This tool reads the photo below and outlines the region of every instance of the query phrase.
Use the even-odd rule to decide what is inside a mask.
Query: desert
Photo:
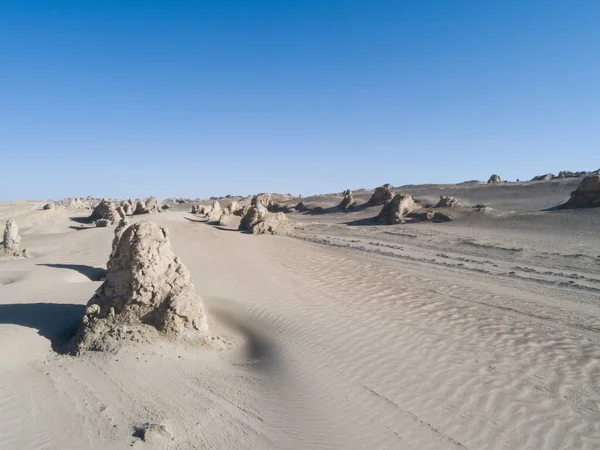
[[[0,222],[11,248],[0,260],[0,448],[175,448],[435,448],[596,448],[600,438],[600,332],[600,243],[598,232],[600,208],[572,204],[597,181],[593,176],[526,182],[472,182],[449,185],[386,186],[302,198],[279,194],[192,201],[141,199],[127,216],[117,199],[54,199],[54,208],[44,208],[48,201],[21,201],[0,203]],[[394,211],[392,221],[378,219],[386,209]],[[442,212],[450,220],[434,221],[435,212]],[[15,249],[15,223],[20,238]]]

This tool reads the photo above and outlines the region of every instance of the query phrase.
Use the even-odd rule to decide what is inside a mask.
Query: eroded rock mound
[[[221,226],[226,226],[231,222],[232,218],[232,214],[226,213],[228,212],[223,212],[220,217],[219,220],[218,224]]]
[[[67,201],[67,208],[76,209],[87,209],[90,207],[88,202],[83,200],[79,198],[72,198]]]
[[[96,206],[92,213],[89,217],[89,221],[95,221],[97,226],[106,226],[109,224],[112,224],[116,221],[120,219],[120,217],[116,210],[116,205],[112,202],[105,199],[102,199],[100,203]],[[101,225],[105,223],[107,223],[107,225]]]
[[[437,208],[446,207],[456,207],[461,206],[461,205],[455,197],[451,196],[447,196],[441,195],[440,198],[439,202],[437,203],[435,207]]]
[[[251,201],[251,206],[255,206],[257,202],[260,202],[264,207],[268,209],[269,208],[273,205],[273,201],[271,195],[266,193],[261,193],[254,196]]]
[[[499,175],[493,174],[486,183],[491,184],[501,183],[502,180],[501,179]]]
[[[12,219],[8,219],[6,222],[4,231],[3,236],[3,240],[2,245],[0,248],[0,256],[13,256],[18,257],[23,256],[27,256],[27,249],[20,250],[20,244],[21,238],[18,233],[18,228],[16,222]]]
[[[168,231],[154,222],[144,220],[125,229],[109,261],[106,279],[87,304],[86,313],[71,343],[71,352],[77,354],[86,350],[113,351],[130,341],[149,342],[162,336],[172,339],[193,342],[202,342],[208,335],[208,324],[202,299],[196,292],[188,270],[175,254],[168,239]]]
[[[391,202],[387,203],[382,209],[376,220],[390,225],[400,223],[406,216],[409,212],[417,207],[417,205],[411,195],[406,193],[402,193],[394,196]]]
[[[546,173],[548,174],[539,175],[532,178],[531,181],[549,181],[555,178],[554,174],[550,173]]]
[[[123,209],[125,213],[125,215],[129,216],[132,215],[135,209],[134,201],[130,199],[129,200],[125,200],[121,201],[120,205]]]
[[[260,234],[283,235],[288,235],[295,229],[283,212],[278,212],[276,213],[268,213],[258,222],[251,229],[252,234]]]
[[[234,214],[240,209],[240,205],[239,204],[237,201],[233,200],[225,207],[224,212],[228,214]]]
[[[577,189],[571,193],[570,198],[565,204],[561,205],[561,208],[567,209],[600,207],[600,175],[593,175],[584,178]]]
[[[394,197],[394,192],[390,184],[384,184],[384,185],[376,188],[371,197],[367,203],[368,206],[372,206],[381,205],[385,204],[391,201]]]
[[[160,211],[157,199],[155,197],[151,197],[146,200],[141,200],[137,202],[135,209],[132,214],[135,215],[143,214],[147,214],[155,212],[160,212]]]
[[[54,210],[55,208],[55,203],[53,202],[49,202],[43,206],[43,210]]]
[[[437,211],[426,210],[424,211],[416,211],[408,213],[406,216],[418,222],[422,221],[441,222],[447,222],[452,220],[451,216],[447,214]]]
[[[255,202],[253,197],[253,201],[246,214],[242,218],[239,226],[239,230],[251,231],[254,226],[259,222],[264,219],[268,212],[267,208],[259,201]]]
[[[346,210],[352,208],[355,204],[356,202],[351,191],[349,189],[343,192],[344,196],[339,206],[341,209]]]
[[[206,213],[209,222],[214,222],[219,220],[223,212],[222,208],[217,200],[215,200],[211,206],[209,212]]]

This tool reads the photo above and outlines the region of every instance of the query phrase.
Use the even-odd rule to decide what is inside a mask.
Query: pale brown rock
[[[502,183],[500,182],[502,181],[499,175],[493,174],[489,179],[487,183],[490,184]]]
[[[278,212],[276,213],[268,213],[258,222],[251,229],[252,234],[288,235],[293,232],[294,228],[283,212]]]
[[[352,208],[355,204],[356,202],[351,191],[352,190],[347,189],[343,194],[344,196],[339,206],[341,209],[346,210]]]
[[[253,202],[253,204],[249,207],[247,212],[242,218],[239,226],[239,230],[251,231],[253,227],[265,217],[268,213],[268,211],[264,205],[259,201]]]
[[[89,220],[92,221],[104,220],[111,224],[120,218],[116,210],[116,205],[112,202],[105,199],[102,199],[100,203],[98,204],[89,217]]]
[[[441,195],[440,198],[439,202],[437,203],[435,207],[437,208],[444,207],[456,207],[461,206],[457,199],[454,197]]]
[[[409,194],[405,193],[401,193],[394,196],[392,200],[383,207],[377,218],[378,221],[388,224],[396,224],[402,221],[402,220],[410,211],[416,207],[413,197]]]
[[[372,206],[383,205],[391,201],[394,197],[394,192],[390,184],[384,184],[384,185],[376,188],[371,197],[367,203],[368,206]]]
[[[593,175],[584,178],[576,190],[572,192],[568,201],[560,207],[564,209],[587,208],[591,208],[600,207],[600,175]]]
[[[208,324],[202,299],[196,292],[188,270],[175,254],[169,242],[167,230],[151,221],[144,220],[125,229],[109,261],[106,279],[88,303],[88,309],[71,344],[71,352],[76,354],[86,350],[114,351],[129,341],[151,342],[161,336],[172,339],[197,343],[204,341],[208,333]]]

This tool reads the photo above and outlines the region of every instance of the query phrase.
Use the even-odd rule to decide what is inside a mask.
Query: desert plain
[[[44,210],[47,200],[0,203],[0,231],[11,218],[17,223],[26,255],[0,258],[0,449],[103,449],[595,449],[600,448],[600,208],[557,209],[582,182],[582,177],[523,182],[469,182],[452,185],[397,186],[393,193],[406,193],[451,221],[401,219],[393,224],[374,221],[384,205],[368,205],[374,189],[352,190],[353,205],[341,209],[342,193],[301,198],[273,193],[271,209],[283,212],[293,228],[280,235],[239,232],[240,215],[232,215],[219,224],[215,217],[191,213],[192,207],[211,206],[215,201],[162,201],[159,211],[128,216],[130,224],[150,220],[167,230],[172,249],[186,267],[206,310],[209,331],[204,342],[194,343],[162,338],[149,343],[132,341],[110,351],[73,351],[69,344],[88,311],[85,307],[105,280],[117,223],[96,226],[88,218],[100,200],[59,201]],[[460,205],[434,208],[441,195],[454,197]],[[157,435],[144,439],[142,431],[153,424],[162,427]],[[235,197],[241,206],[250,205],[251,197]],[[232,199],[217,199],[223,209]]]

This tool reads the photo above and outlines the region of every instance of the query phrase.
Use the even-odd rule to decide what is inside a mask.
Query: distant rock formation
[[[547,173],[549,174],[540,175],[536,176],[531,179],[531,181],[548,181],[553,179],[556,177],[551,173]]]
[[[43,210],[54,210],[55,208],[55,203],[53,202],[49,202],[43,206]]]
[[[206,214],[209,222],[214,222],[219,221],[220,218],[223,212],[219,202],[216,199],[211,206],[209,211]]]
[[[188,270],[175,254],[168,239],[168,231],[154,222],[144,220],[125,229],[109,261],[106,279],[87,304],[86,311],[78,330],[71,343],[70,350],[74,355],[86,350],[105,351],[115,351],[124,344],[132,342],[151,342],[161,336],[194,343],[204,341],[208,334],[208,324],[202,299],[196,292]]]
[[[435,207],[437,208],[446,207],[456,207],[461,206],[461,205],[455,197],[451,196],[447,196],[441,195],[440,198],[439,202],[437,203]]]
[[[268,214],[267,208],[259,200],[255,201],[256,195],[252,200],[251,206],[248,209],[246,213],[242,218],[239,226],[239,230],[249,231]]]
[[[221,217],[219,219],[219,226],[226,226],[231,222],[232,218],[232,214],[231,214],[227,212],[223,212],[221,215]]]
[[[96,207],[93,211],[89,218],[90,221],[94,221],[98,227],[108,226],[112,224],[120,218],[119,214],[117,213],[116,206],[114,203],[103,198],[100,203]]]
[[[309,210],[309,209],[302,201],[298,203],[295,208],[297,212],[305,212]]]
[[[278,212],[276,213],[268,213],[251,228],[251,232],[256,235],[260,234],[283,235],[283,236],[288,235],[293,232],[294,228],[286,216],[283,212]]]
[[[3,236],[3,240],[2,245],[0,248],[0,256],[26,257],[28,253],[26,249],[20,250],[20,244],[21,238],[18,233],[18,228],[16,222],[12,219],[8,219],[6,222],[4,231]]]
[[[343,193],[344,197],[339,205],[339,208],[346,210],[352,208],[355,204],[356,203],[352,193],[350,189],[343,191]]]
[[[427,210],[425,211],[416,211],[408,213],[407,217],[411,218],[415,221],[420,221],[443,222],[447,222],[452,220],[451,216],[447,214],[443,213],[439,211],[433,211]]]
[[[599,175],[600,173],[600,168],[599,170],[593,171],[592,172],[582,171],[575,172],[569,171],[560,171],[557,177],[558,178],[580,178],[593,175]]]
[[[133,215],[135,208],[134,200],[130,199],[129,200],[125,200],[121,201],[120,205],[123,209],[126,215],[128,216]]]
[[[591,208],[600,207],[600,175],[593,175],[584,178],[577,189],[571,193],[569,200],[560,207],[564,209],[587,208]]]
[[[251,205],[255,206],[255,203],[258,202],[262,203],[263,206],[268,209],[273,205],[273,201],[271,195],[266,193],[259,193],[252,198]]]
[[[157,199],[155,197],[151,197],[146,200],[141,200],[137,202],[135,209],[132,214],[134,215],[147,214],[155,212],[160,212],[160,211]]]
[[[401,193],[394,196],[392,200],[383,207],[376,220],[390,225],[400,223],[410,211],[417,207],[416,203],[411,195],[406,193]]]
[[[487,182],[488,184],[492,184],[501,183],[502,181],[499,175],[494,174],[494,175],[491,176]]]
[[[384,185],[376,188],[373,193],[371,197],[367,203],[368,206],[372,206],[383,205],[391,201],[394,197],[394,192],[390,184],[384,184]]]
[[[66,203],[67,208],[74,209],[86,209],[90,208],[89,203],[79,198],[70,198]]]
[[[233,200],[225,207],[224,212],[228,214],[235,214],[240,208],[240,207],[239,203],[235,200]]]

